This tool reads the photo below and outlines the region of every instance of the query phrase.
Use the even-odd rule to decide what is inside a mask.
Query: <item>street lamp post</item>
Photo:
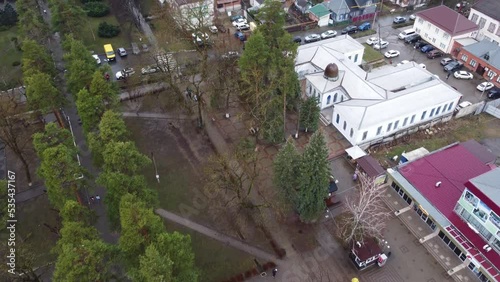
[[[158,173],[157,167],[154,156],[153,152],[151,152],[151,154],[155,170],[155,175],[158,183],[160,183],[160,177]]]

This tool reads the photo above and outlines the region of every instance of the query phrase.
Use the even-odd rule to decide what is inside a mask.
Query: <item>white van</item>
[[[412,35],[417,33],[416,32],[414,29],[408,29],[403,31],[398,35],[398,36],[399,39],[403,40],[407,38],[407,37]]]

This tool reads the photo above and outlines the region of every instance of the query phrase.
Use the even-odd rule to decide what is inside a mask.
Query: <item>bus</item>
[[[104,46],[104,52],[105,50],[106,57],[108,60],[109,61],[114,61],[116,58],[115,53],[111,44],[107,44],[105,45]]]

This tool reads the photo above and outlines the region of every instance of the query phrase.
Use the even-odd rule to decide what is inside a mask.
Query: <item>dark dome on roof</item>
[[[334,80],[338,79],[339,71],[338,67],[335,63],[331,63],[329,64],[328,64],[324,71],[324,76],[325,78],[330,80]]]

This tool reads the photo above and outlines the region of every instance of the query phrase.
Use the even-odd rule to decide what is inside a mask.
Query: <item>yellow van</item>
[[[116,58],[115,53],[111,44],[107,44],[105,45],[104,46],[104,52],[105,50],[106,57],[108,60],[109,61],[114,61]]]

